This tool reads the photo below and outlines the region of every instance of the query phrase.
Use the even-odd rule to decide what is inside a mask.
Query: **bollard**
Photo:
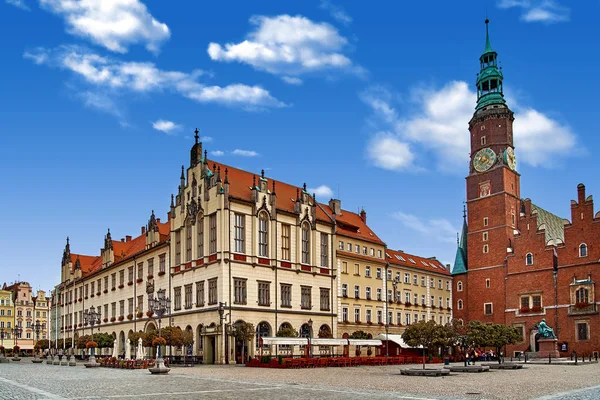
[[[525,353],[524,362],[527,363],[527,353]]]
[[[551,355],[549,354],[548,358],[549,356],[549,364],[551,364]]]
[[[575,353],[575,365],[577,365],[578,361],[578,357],[576,351]]]
[[[596,353],[594,354],[595,358],[595,361],[598,362],[598,353]]]

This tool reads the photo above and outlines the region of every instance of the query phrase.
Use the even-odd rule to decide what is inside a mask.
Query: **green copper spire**
[[[459,241],[457,237],[457,244],[458,246],[455,259],[454,266],[452,270],[453,275],[462,273],[466,273],[468,268],[467,257],[467,240],[468,228],[466,218],[466,210],[463,206],[463,225],[461,235]]]
[[[476,82],[477,90],[477,102],[476,111],[493,104],[500,104],[504,105],[505,101],[503,95],[503,75],[497,64],[497,53],[492,49],[490,41],[488,28],[489,20],[485,19],[486,29],[486,43],[484,51],[480,58],[480,67],[481,69]]]

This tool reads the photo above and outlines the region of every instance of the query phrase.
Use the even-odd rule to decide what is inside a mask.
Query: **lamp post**
[[[83,315],[84,323],[89,324],[91,328],[91,340],[93,343],[93,333],[94,325],[100,323],[101,313],[100,311],[96,311],[95,307],[91,306],[89,310],[84,310]],[[88,363],[85,364],[86,368],[94,367],[98,367],[100,364],[96,363],[95,354],[95,347],[91,347],[91,352]]]
[[[36,320],[36,322],[33,326],[34,331],[36,336],[36,345],[38,345],[40,332],[45,329],[45,324],[40,322],[39,320]],[[34,353],[35,355],[33,360],[31,361],[34,363],[40,363],[44,360],[40,360],[38,352],[35,351],[35,345],[34,347]]]
[[[156,314],[158,323],[159,337],[161,337],[161,320],[164,315],[170,313],[171,299],[165,296],[166,289],[159,289],[155,298],[150,299],[150,312]],[[149,369],[152,374],[164,374],[168,373],[171,369],[165,367],[161,352],[161,346],[159,343],[157,346],[157,356],[156,367]]]
[[[312,343],[311,345],[312,329],[313,323],[312,319],[308,318],[310,319],[307,322],[307,324],[309,328],[308,340],[309,352],[309,358],[312,358]]]
[[[0,330],[0,346],[2,347],[2,351],[0,355],[0,362],[4,362],[5,360],[5,350],[3,344],[5,333],[4,327],[1,327]]]
[[[230,313],[225,314],[225,308],[228,304],[225,302],[219,302],[217,309],[219,316],[220,320],[220,324],[222,327],[224,335],[224,344],[225,360],[225,364],[229,364],[229,349],[228,326],[227,324],[223,325],[223,320],[226,320]]]
[[[18,348],[18,338],[21,334],[22,332],[22,328],[19,326],[15,326],[12,330],[13,335],[14,339],[15,346],[13,346]],[[18,349],[16,354],[13,354],[13,356],[12,360],[15,361],[20,361],[20,357],[18,355]]]

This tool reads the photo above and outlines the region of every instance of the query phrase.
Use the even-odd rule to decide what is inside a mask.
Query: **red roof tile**
[[[386,244],[372,231],[361,217],[360,215],[347,210],[342,210],[341,214],[336,216],[337,229],[336,233],[343,236],[347,236],[368,241],[382,245]],[[333,212],[329,206],[322,204],[328,214],[333,214]]]
[[[391,264],[415,268],[446,275],[450,275],[450,271],[439,261],[418,256],[398,251],[388,249],[386,252],[386,260]],[[409,260],[413,259],[414,263]]]

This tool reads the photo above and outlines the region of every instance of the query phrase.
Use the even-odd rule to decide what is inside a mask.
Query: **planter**
[[[103,321],[103,322],[107,323],[108,322],[108,318],[104,318]]]
[[[158,274],[158,276],[164,276],[165,275],[165,271],[160,271]]]
[[[149,311],[147,311],[146,314],[147,317],[151,317],[153,316],[153,312]]]
[[[150,273],[147,277],[148,281],[149,280],[153,279],[153,275],[151,274]]]
[[[93,294],[91,294],[90,297],[93,298],[96,296]]]
[[[129,281],[127,284],[128,286],[132,286],[133,285],[133,281]]]
[[[82,300],[82,298],[79,298],[78,301],[81,302]]]
[[[133,314],[128,314],[127,317],[128,320],[132,320],[133,318]]]
[[[112,286],[111,291],[116,291],[116,289],[117,288],[113,287]]]
[[[104,289],[103,293],[105,294],[108,293],[108,289]]]
[[[95,294],[98,296],[102,295],[101,294],[101,292],[99,291]]]
[[[142,312],[138,312],[136,315],[137,318],[141,318],[143,317],[143,313]]]
[[[121,283],[118,287],[119,289],[123,289],[124,287],[123,283],[122,285]]]
[[[119,320],[120,322],[124,320],[124,316],[119,316],[118,318],[118,322]]]
[[[116,320],[116,318],[115,317],[111,317],[110,320],[111,322],[115,322]]]
[[[136,281],[138,283],[142,283],[143,281],[143,279],[141,278],[137,278]]]

